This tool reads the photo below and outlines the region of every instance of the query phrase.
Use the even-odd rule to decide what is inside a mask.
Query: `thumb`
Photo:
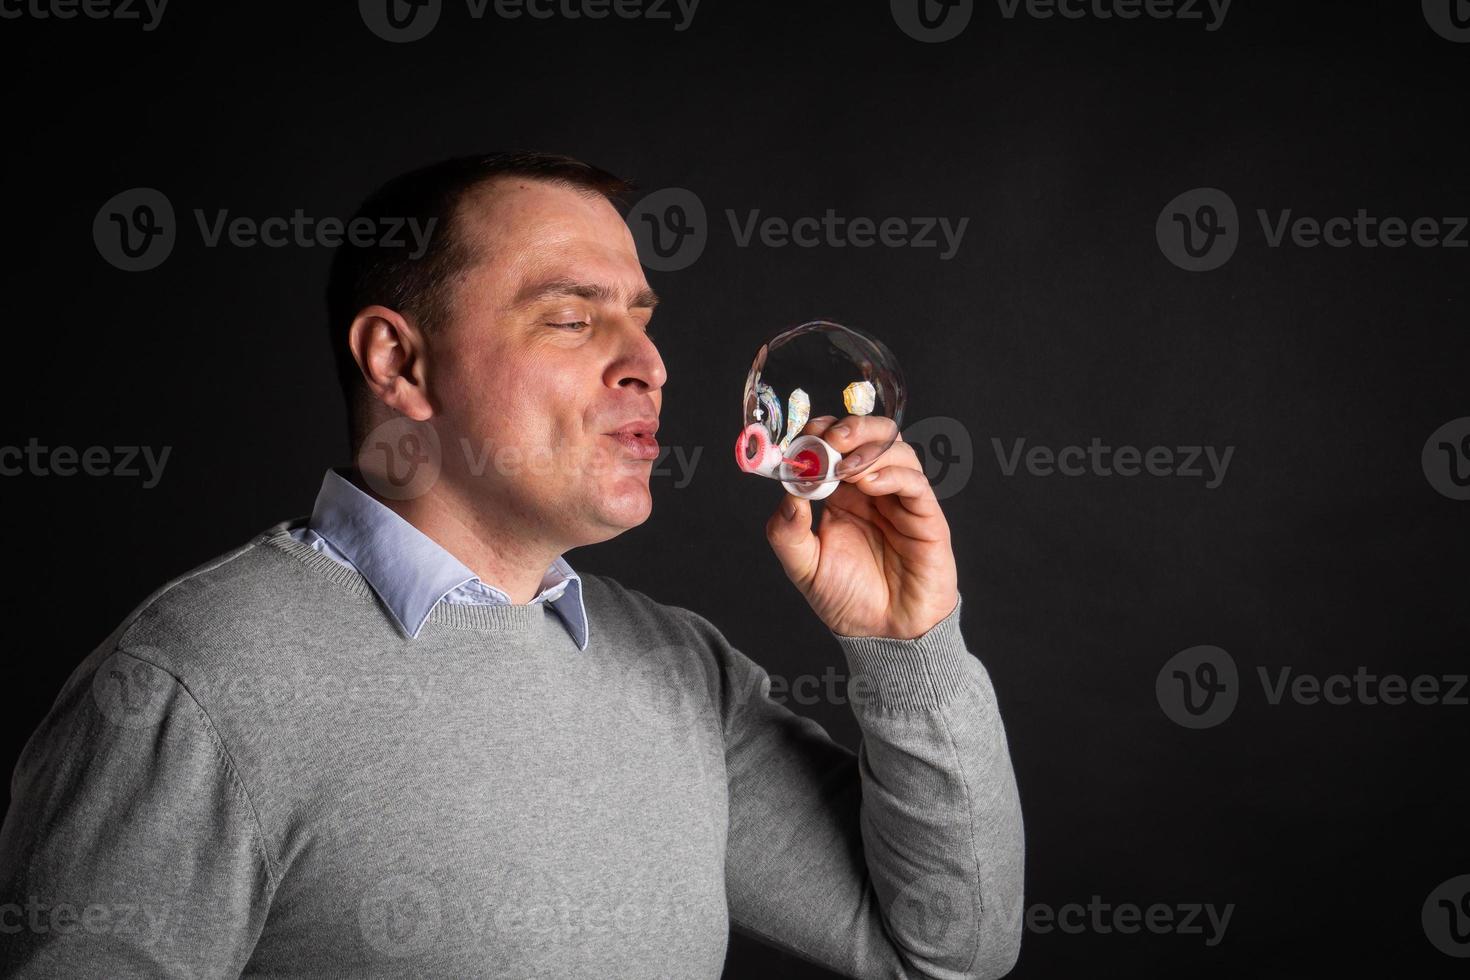
[[[789,578],[800,589],[805,590],[815,577],[820,551],[820,541],[812,531],[812,509],[810,501],[787,494],[768,522],[766,529],[767,539]]]

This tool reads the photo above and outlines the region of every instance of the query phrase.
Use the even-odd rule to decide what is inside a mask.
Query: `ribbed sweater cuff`
[[[921,636],[911,639],[880,637],[851,637],[833,633],[844,652],[850,669],[849,692],[853,703],[880,708],[911,710],[932,709],[941,706],[966,686],[965,661],[972,656],[966,648],[960,628],[961,596],[951,613]]]

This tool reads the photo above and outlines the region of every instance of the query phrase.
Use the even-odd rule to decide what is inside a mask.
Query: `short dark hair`
[[[439,329],[450,319],[453,287],[459,275],[475,261],[476,249],[462,238],[456,225],[458,205],[469,192],[497,178],[517,177],[573,187],[604,196],[617,205],[634,188],[631,182],[569,156],[532,151],[507,151],[442,160],[394,178],[370,195],[353,215],[352,223],[367,218],[375,232],[363,237],[375,239],[362,245],[346,235],[333,256],[327,291],[328,326],[339,382],[347,404],[354,445],[358,436],[357,409],[366,390],[360,370],[347,344],[348,328],[360,310],[376,303],[413,317],[427,333]],[[428,229],[427,245],[413,237],[412,228]],[[396,224],[397,234],[387,234]]]

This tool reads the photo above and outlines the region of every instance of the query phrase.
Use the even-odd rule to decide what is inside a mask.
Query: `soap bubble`
[[[846,466],[841,455],[819,436],[799,434],[808,420],[826,416],[868,415],[890,419],[894,423],[883,447],[885,451],[898,436],[906,397],[902,374],[892,353],[881,342],[861,332],[833,322],[814,321],[786,330],[759,348],[744,385],[742,428],[735,446],[736,463],[743,471],[781,481],[791,494],[809,499],[823,499],[845,478],[869,468],[877,457],[866,459],[858,467]]]

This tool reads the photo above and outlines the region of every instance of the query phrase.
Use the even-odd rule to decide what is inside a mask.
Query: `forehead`
[[[647,286],[630,230],[611,203],[602,195],[567,186],[517,178],[501,178],[470,192],[462,199],[456,214],[457,229],[463,240],[473,246],[477,257],[471,273],[478,285],[506,301],[523,283],[536,279],[561,276],[602,283],[630,297]]]

